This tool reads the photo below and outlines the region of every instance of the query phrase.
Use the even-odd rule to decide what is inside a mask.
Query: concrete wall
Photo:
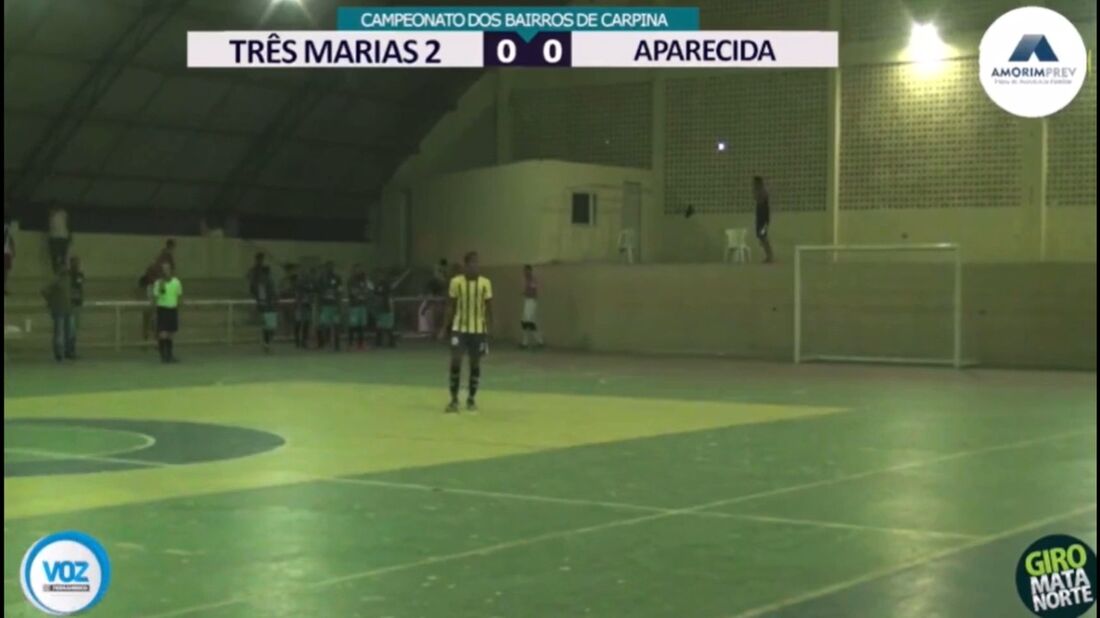
[[[509,264],[590,261],[618,260],[617,241],[622,225],[623,182],[636,182],[642,185],[642,210],[653,209],[652,177],[649,171],[554,161],[529,161],[432,177],[412,188],[413,257],[416,263],[433,263],[441,257],[457,259],[468,250],[479,249],[484,264]],[[571,224],[572,192],[585,192],[596,194],[597,211],[595,224],[590,226]]]
[[[708,354],[790,361],[793,349],[793,274],[788,266],[660,265],[557,265],[538,268],[541,280],[540,323],[550,345],[589,350],[639,352]],[[1094,264],[972,264],[963,268],[963,355],[985,366],[1096,369],[1096,268]],[[803,340],[818,353],[942,356],[951,352],[950,270],[940,264],[878,264],[833,273],[828,280],[828,294],[806,299]],[[521,274],[519,267],[487,268],[494,282],[498,335],[512,339],[519,338]]]
[[[252,263],[256,252],[263,251],[268,254],[268,262],[277,266],[307,258],[331,259],[344,269],[356,261],[371,264],[375,251],[373,246],[361,243],[333,243],[191,237],[178,237],[175,257],[179,274],[184,280],[217,279],[240,280]],[[127,291],[164,247],[165,238],[138,235],[85,234],[76,233],[69,254],[80,256],[85,274],[93,281],[116,281],[125,283]],[[12,274],[14,291],[21,292],[26,288],[34,293],[49,274],[49,261],[45,234],[18,230],[15,235],[17,253]],[[118,286],[100,287],[106,291]]]

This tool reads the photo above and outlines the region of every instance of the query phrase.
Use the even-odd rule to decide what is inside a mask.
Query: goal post
[[[796,245],[794,263],[793,362],[823,361],[963,366],[962,276],[961,249],[957,243],[914,243],[910,244],[824,245]]]

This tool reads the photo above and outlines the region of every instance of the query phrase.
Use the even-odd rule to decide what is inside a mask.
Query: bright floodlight
[[[936,27],[933,23],[920,24],[915,22],[912,27],[908,50],[908,57],[920,67],[924,69],[934,68],[945,55],[946,46],[940,36]]]

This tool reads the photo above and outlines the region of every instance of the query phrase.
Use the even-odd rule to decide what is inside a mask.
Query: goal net
[[[957,367],[962,366],[962,283],[960,247],[951,243],[928,244],[798,246],[795,253],[794,276],[794,359],[796,363],[811,361],[872,362],[945,365]]]

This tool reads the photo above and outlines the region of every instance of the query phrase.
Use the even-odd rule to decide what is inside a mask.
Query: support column
[[[840,192],[841,122],[842,87],[841,76],[841,69],[837,68],[828,72],[828,127],[829,135],[827,155],[828,172],[826,187],[826,207],[829,225],[829,244],[841,244],[840,217]],[[841,23],[841,0],[829,0],[829,29],[839,32]]]
[[[665,178],[665,156],[667,141],[665,121],[666,117],[666,72],[657,70],[651,73],[651,167],[653,174],[653,198],[647,202],[643,193],[642,231],[639,241],[644,247],[642,251],[643,261],[659,261],[664,258],[663,245],[659,231],[667,227],[661,224],[664,216],[666,195]]]
[[[508,72],[504,69],[497,69],[495,73],[496,87],[495,105],[496,117],[496,142],[497,164],[501,165],[509,163],[512,159],[512,145],[511,141],[512,131],[510,98],[511,82]]]

